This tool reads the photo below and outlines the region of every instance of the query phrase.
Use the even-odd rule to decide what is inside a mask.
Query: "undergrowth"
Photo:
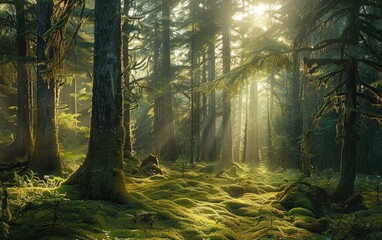
[[[287,209],[279,203],[278,196],[291,183],[302,179],[297,171],[289,170],[285,173],[268,172],[265,167],[253,168],[245,165],[225,170],[218,164],[201,164],[189,165],[180,159],[177,163],[162,162],[163,175],[150,175],[139,171],[139,160],[126,162],[127,187],[130,195],[128,204],[120,205],[105,201],[81,200],[77,190],[71,186],[59,186],[62,179],[52,176],[40,179],[32,172],[22,176],[14,174],[15,184],[9,188],[9,203],[13,218],[9,223],[9,239],[180,239],[211,240],[238,239],[380,239],[382,230],[381,207],[376,205],[374,188],[368,188],[363,178],[362,187],[366,204],[369,209],[346,214],[328,210],[320,219],[309,209],[301,207]],[[325,189],[335,183],[336,178],[329,169],[323,176],[303,180],[320,186]]]

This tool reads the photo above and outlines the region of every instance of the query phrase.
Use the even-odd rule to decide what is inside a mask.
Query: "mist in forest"
[[[138,0],[0,0],[0,174],[1,196],[0,239],[173,239],[177,240],[238,239],[382,239],[381,199],[382,175],[382,111],[382,4],[377,0],[164,0],[158,1]]]

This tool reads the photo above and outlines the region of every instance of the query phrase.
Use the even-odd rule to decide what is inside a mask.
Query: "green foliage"
[[[65,179],[61,177],[48,175],[44,176],[44,180],[39,177],[37,173],[31,170],[28,170],[27,174],[19,175],[15,170],[13,173],[13,182],[14,180],[16,186],[21,187],[38,187],[51,188],[55,188],[59,186]]]

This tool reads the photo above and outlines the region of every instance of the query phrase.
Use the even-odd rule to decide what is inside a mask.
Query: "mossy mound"
[[[300,207],[307,209],[313,213],[316,217],[322,215],[321,211],[323,207],[329,205],[328,201],[329,197],[325,190],[319,187],[311,185],[311,184],[303,182],[295,182],[288,186],[284,191],[279,197],[279,201],[281,205],[282,205],[289,210],[293,208]]]
[[[13,219],[9,226],[9,239],[51,239],[77,239],[81,240],[96,239],[172,239],[176,240],[193,239],[222,239],[226,240],[257,239],[349,239],[344,237],[352,229],[350,236],[356,240],[359,232],[363,232],[366,237],[358,239],[369,239],[382,229],[381,211],[377,209],[357,211],[355,217],[354,213],[344,215],[329,211],[324,212],[330,214],[326,219],[315,219],[320,216],[306,205],[321,210],[320,199],[314,192],[321,193],[304,183],[299,186],[295,184],[288,185],[288,182],[293,182],[300,178],[298,171],[288,170],[287,174],[269,172],[264,167],[254,168],[245,165],[235,170],[224,170],[220,177],[215,177],[219,164],[200,164],[188,165],[186,160],[174,162],[163,162],[164,175],[127,174],[127,188],[129,192],[128,202],[123,205],[102,201],[81,200],[77,189],[71,186],[65,185],[57,189],[37,188],[9,188],[10,204]],[[53,197],[62,194],[69,199],[59,206],[61,214],[60,222],[54,226]],[[368,197],[367,201],[375,200],[376,195],[368,193],[364,195]],[[238,196],[231,193],[238,189]],[[327,230],[336,228],[336,233]],[[140,162],[130,163],[136,166]]]
[[[237,185],[231,184],[233,185],[229,185],[227,188],[223,189],[228,193],[229,193],[230,196],[235,198],[239,198],[243,196],[245,192],[245,188],[243,186]]]
[[[300,207],[296,207],[298,208],[293,208],[288,212],[289,216],[305,216],[315,218],[315,217],[314,213],[307,209]]]
[[[309,217],[305,217],[303,218],[299,217],[295,219],[294,225],[295,227],[302,228],[307,230],[310,232],[317,233],[319,234],[327,230],[329,224],[328,220],[324,218],[320,219],[316,219]]]

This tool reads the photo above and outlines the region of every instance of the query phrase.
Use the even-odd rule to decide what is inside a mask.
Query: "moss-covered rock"
[[[229,185],[227,191],[231,197],[238,198],[242,197],[243,196],[245,192],[245,188],[243,186],[237,185],[231,184],[233,185]]]
[[[293,208],[300,207],[307,209],[314,213],[315,216],[321,216],[322,214],[321,212],[322,208],[329,205],[329,200],[328,202],[329,197],[325,190],[319,187],[311,185],[311,184],[303,182],[295,182],[288,186],[284,191],[279,197],[279,201],[283,206],[289,210]]]
[[[302,228],[308,230],[309,232],[318,233],[318,234],[323,232],[328,229],[329,224],[328,220],[324,218],[320,219],[316,219],[309,217],[299,217],[295,219],[294,225],[295,227]]]
[[[297,208],[293,208],[288,212],[289,214],[289,216],[305,216],[315,218],[315,217],[314,213],[309,210],[305,208],[299,207],[295,207]]]

